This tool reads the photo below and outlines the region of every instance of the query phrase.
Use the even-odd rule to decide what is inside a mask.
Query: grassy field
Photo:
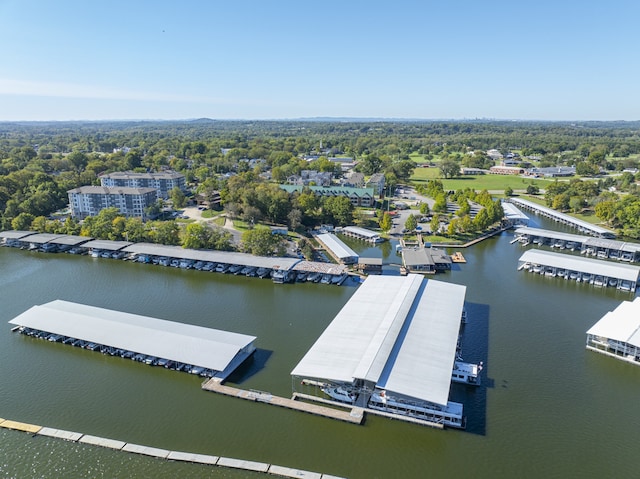
[[[416,168],[410,180],[418,184],[423,183],[429,180],[436,179],[440,179],[443,183],[445,190],[453,190],[469,188],[479,191],[483,190],[504,191],[508,186],[515,190],[523,191],[531,184],[538,186],[541,190],[553,181],[541,179],[531,179],[510,175],[479,175],[460,177],[453,179],[445,179],[441,178],[441,171],[437,168]]]

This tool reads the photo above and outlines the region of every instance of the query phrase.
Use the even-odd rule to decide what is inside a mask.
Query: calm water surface
[[[203,392],[197,377],[10,333],[6,322],[32,306],[55,298],[258,336],[256,356],[229,380],[236,385],[289,397],[292,387],[289,373],[353,293],[355,286],[339,287],[315,284],[275,285],[269,281],[110,260],[27,252],[0,247],[0,325],[6,324],[0,335],[0,417],[92,434],[161,448],[248,459],[353,478],[426,477],[636,477],[640,462],[636,438],[640,425],[640,369],[584,350],[585,331],[601,317],[631,295],[515,271],[522,247],[509,244],[512,235],[507,233],[463,251],[468,262],[436,279],[467,285],[468,321],[463,346],[465,360],[486,362],[484,386],[473,390],[454,384],[452,398],[464,402],[469,429],[440,431],[370,416],[362,427]],[[251,473],[163,461],[0,429],[0,477],[211,477],[252,478],[261,476]],[[349,245],[369,256],[383,257],[386,263],[399,263],[390,244],[382,251],[351,240]],[[541,227],[558,228],[538,220]]]

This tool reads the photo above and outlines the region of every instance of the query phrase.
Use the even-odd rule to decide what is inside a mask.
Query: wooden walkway
[[[38,435],[122,451],[130,453],[154,457],[166,460],[188,462],[228,468],[239,469],[295,479],[343,479],[336,476],[286,467],[272,464],[208,455],[196,454],[178,451],[172,451],[110,439],[74,432],[14,421],[0,418],[0,428],[11,429],[28,433],[34,435]]]
[[[306,399],[306,395],[296,394],[292,399],[275,396],[267,392],[244,390],[223,385],[214,379],[206,380],[202,385],[202,389],[224,395],[286,408],[329,418],[335,419],[354,424],[362,424],[364,417],[364,410],[360,408],[349,406],[350,411],[345,411],[315,404],[300,401],[296,398]],[[337,403],[331,402],[332,406]]]

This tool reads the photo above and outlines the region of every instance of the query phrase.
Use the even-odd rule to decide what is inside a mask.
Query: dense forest
[[[208,197],[220,191],[225,208],[232,214],[247,219],[287,224],[293,228],[325,222],[344,224],[358,219],[358,212],[349,204],[337,198],[318,199],[305,192],[290,195],[274,185],[306,168],[341,174],[329,157],[344,156],[356,159],[359,171],[367,175],[383,172],[389,185],[408,182],[415,165],[415,155],[442,168],[443,176],[455,175],[459,165],[488,167],[487,150],[515,151],[539,166],[574,166],[583,178],[555,184],[545,195],[548,205],[566,211],[592,209],[600,219],[629,236],[640,238],[640,195],[636,184],[640,153],[640,122],[587,122],[581,123],[482,121],[446,122],[424,121],[220,121],[201,119],[192,121],[124,122],[52,122],[0,123],[0,228],[5,229],[21,227],[63,228],[47,222],[47,217],[68,204],[67,191],[80,185],[99,184],[99,174],[117,171],[152,171],[171,169],[184,173],[193,192]],[[68,231],[79,231],[77,225],[67,221]],[[314,161],[304,161],[301,155],[315,155]],[[615,176],[600,176],[602,172],[619,173]],[[250,159],[265,160],[252,165]],[[227,247],[226,238],[220,246]]]

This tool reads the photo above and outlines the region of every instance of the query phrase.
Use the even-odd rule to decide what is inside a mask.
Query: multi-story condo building
[[[153,188],[157,190],[157,199],[167,199],[172,189],[176,187],[186,192],[186,183],[184,175],[173,171],[145,173],[138,173],[127,171],[125,172],[116,172],[103,175],[100,178],[101,182],[101,186],[108,187]]]
[[[72,216],[77,219],[83,219],[89,216],[95,216],[103,209],[111,207],[116,207],[124,215],[128,217],[138,217],[146,221],[147,217],[145,210],[157,201],[157,194],[155,189],[151,188],[143,188],[121,187],[112,188],[99,186],[83,186],[68,191],[69,201]]]

